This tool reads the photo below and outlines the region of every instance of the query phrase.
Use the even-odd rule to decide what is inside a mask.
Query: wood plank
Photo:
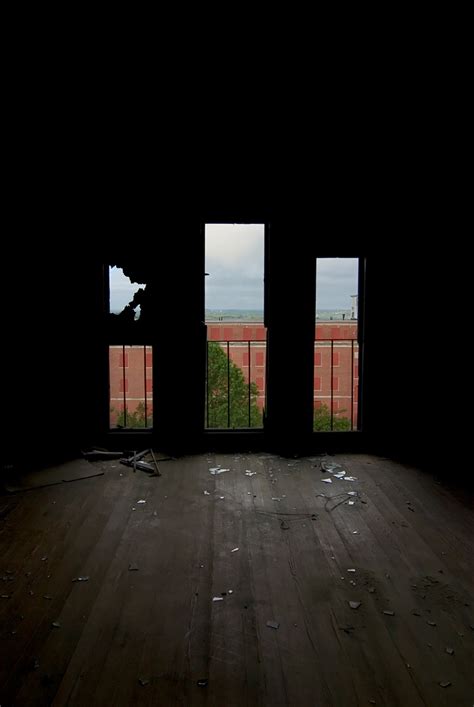
[[[269,454],[195,455],[162,464],[163,477],[155,478],[107,462],[104,476],[19,494],[9,512],[0,516],[1,584],[9,598],[0,600],[0,704],[30,705],[175,704],[198,705],[366,705],[454,705],[469,704],[474,690],[474,618],[471,604],[474,513],[466,496],[455,493],[414,469],[369,455],[336,456],[359,480],[321,483],[322,474],[311,459],[292,460]],[[208,469],[219,464],[231,470],[213,477]],[[78,575],[91,577],[86,583],[71,582]],[[348,606],[351,600],[362,602],[356,611]],[[438,683],[445,679],[453,684],[444,689]],[[57,630],[50,626],[55,619],[62,624]],[[247,477],[247,468],[258,473]],[[223,592],[222,601],[211,601]],[[140,569],[129,571],[130,562]]]

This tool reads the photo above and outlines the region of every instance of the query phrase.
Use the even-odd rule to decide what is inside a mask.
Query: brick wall
[[[351,419],[351,403],[354,428],[357,424],[358,382],[359,366],[357,336],[357,321],[318,322],[315,329],[314,370],[314,407],[331,406],[331,381],[333,414]],[[123,411],[125,402],[129,412],[135,411],[139,403],[145,401],[145,389],[148,412],[152,411],[153,403],[152,347],[134,346],[111,346],[109,355],[110,373],[110,425],[115,426],[118,414]],[[249,379],[255,383],[259,391],[257,403],[261,410],[265,405],[266,330],[263,323],[250,323],[208,322],[207,326],[208,340],[221,343],[226,352],[228,341],[230,358],[242,370],[246,383]]]

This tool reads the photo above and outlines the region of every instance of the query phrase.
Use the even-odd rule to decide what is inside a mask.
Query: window
[[[125,428],[151,428],[153,423],[153,352],[151,346],[145,345],[150,318],[147,308],[150,304],[146,281],[146,266],[132,265],[124,262],[107,266],[109,299],[108,306],[109,372],[109,425],[110,429]]]
[[[222,429],[259,428],[263,427],[263,412],[265,397],[265,377],[262,373],[266,357],[266,332],[264,322],[264,262],[265,228],[264,224],[225,224],[214,223],[205,225],[205,320],[207,332],[206,383],[205,392],[205,427]]]
[[[318,370],[318,374],[314,376],[314,407],[313,430],[318,431],[348,431],[357,429],[358,412],[356,379],[358,375],[358,316],[359,258],[316,258],[316,310],[314,368]],[[338,375],[333,375],[336,368]]]

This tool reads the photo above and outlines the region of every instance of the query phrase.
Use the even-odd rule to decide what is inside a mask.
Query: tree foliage
[[[258,389],[255,383],[250,382],[250,421],[249,417],[249,386],[245,379],[242,371],[226,354],[219,344],[215,342],[208,342],[208,398],[206,402],[208,413],[206,417],[208,428],[235,428],[262,427],[262,414],[257,405]]]
[[[124,411],[121,411],[117,417],[116,424],[117,427],[135,428],[153,427],[153,411],[148,406],[145,417],[145,407],[144,402],[140,401],[137,405],[136,409],[133,412],[129,411],[128,406],[126,406],[126,420],[125,417]],[[112,412],[114,411],[112,407]]]
[[[314,431],[349,431],[351,428],[351,419],[344,416],[339,416],[346,411],[344,410],[339,411],[333,414],[333,425],[331,430],[331,415],[329,407],[325,404],[323,404],[314,410],[314,416],[313,427]]]
[[[208,342],[208,407],[206,402],[206,419],[208,428],[239,428],[262,427],[262,414],[257,404],[257,400],[259,391],[255,383],[250,383],[250,420],[249,416],[249,386],[245,379],[242,371],[232,360],[228,359],[225,352],[217,342]],[[145,409],[144,402],[140,401],[134,411],[127,410],[126,417],[123,411],[118,413],[115,426],[126,428],[145,428]],[[153,427],[153,409],[147,408],[146,427]],[[230,382],[230,407],[228,403],[228,382]]]

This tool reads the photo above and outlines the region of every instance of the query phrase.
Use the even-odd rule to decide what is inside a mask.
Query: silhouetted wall
[[[258,444],[290,452],[337,445],[359,448],[440,466],[440,455],[448,454],[457,421],[451,410],[450,380],[444,381],[448,395],[440,395],[440,361],[436,353],[437,334],[442,332],[439,311],[432,306],[440,285],[434,261],[408,251],[407,240],[391,240],[389,248],[371,248],[366,237],[313,230],[308,213],[302,218],[269,210],[230,212],[228,221],[270,220],[270,236],[266,278],[266,315],[268,331],[268,404],[265,439]],[[184,451],[216,445],[216,437],[203,437],[204,391],[204,239],[200,223],[209,220],[225,220],[225,213],[189,212],[157,215],[153,228],[129,221],[120,238],[109,234],[96,243],[94,237],[77,230],[55,245],[58,236],[38,240],[33,245],[13,244],[4,272],[5,332],[3,348],[6,354],[4,410],[6,422],[3,464],[19,459],[34,462],[77,453],[82,447],[95,443],[124,447],[127,442],[108,438],[107,335],[101,264],[119,259],[146,260],[155,288],[156,312],[149,339],[155,350],[155,444]],[[314,306],[314,259],[315,255],[366,256],[365,385],[363,400],[363,433],[356,438],[316,437],[312,434]],[[248,449],[249,438],[237,435],[227,444]],[[290,311],[292,326],[291,338],[286,328]],[[417,395],[425,404],[416,405]]]

